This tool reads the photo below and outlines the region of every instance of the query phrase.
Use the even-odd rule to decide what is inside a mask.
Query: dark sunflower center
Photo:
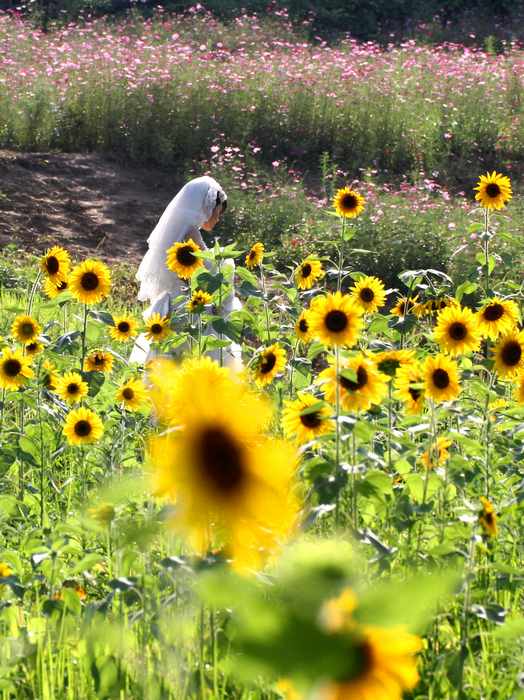
[[[67,390],[66,388],[67,393],[71,395],[75,395],[79,393],[80,389],[79,385],[76,383],[71,383],[67,385]]]
[[[97,289],[99,285],[99,279],[97,275],[93,272],[87,272],[82,275],[81,282],[81,287],[86,291],[93,291]]]
[[[302,277],[305,278],[309,277],[312,271],[312,266],[308,263],[307,263],[302,266],[301,273]]]
[[[276,363],[276,355],[272,352],[268,352],[270,353],[265,354],[261,361],[260,368],[260,372],[263,374],[269,373],[274,367]]]
[[[339,310],[331,310],[325,315],[324,323],[327,329],[332,332],[337,333],[344,331],[348,325],[348,317],[343,311]]]
[[[484,518],[485,522],[489,525],[492,525],[494,521],[493,513],[489,512],[485,513],[484,514]]]
[[[351,211],[357,207],[358,201],[355,195],[349,193],[344,195],[341,201],[341,205],[344,210]]]
[[[16,377],[20,373],[22,369],[22,365],[18,360],[14,359],[9,359],[4,362],[3,368],[6,375],[10,377]]]
[[[82,437],[86,437],[92,432],[92,427],[89,421],[83,419],[78,421],[77,421],[74,427],[74,431],[77,436]]]
[[[398,307],[398,312],[399,310],[400,315],[406,315],[407,306],[406,302],[401,302]]]
[[[363,640],[354,648],[354,660],[351,666],[351,670],[341,677],[336,679],[342,682],[360,681],[365,682],[365,678],[373,671],[375,664],[372,646],[367,640]]]
[[[458,341],[464,340],[468,333],[467,328],[462,322],[453,322],[449,327],[448,331],[449,335],[453,340]]]
[[[311,429],[319,427],[322,423],[322,419],[319,410],[311,413],[300,416],[300,420],[305,427]]]
[[[357,372],[357,380],[356,382],[345,377],[341,375],[339,379],[340,383],[346,390],[351,391],[356,391],[363,388],[368,382],[368,374],[365,368],[359,365]]]
[[[242,447],[226,432],[220,428],[210,427],[203,430],[199,436],[196,445],[196,460],[202,475],[220,494],[226,496],[239,489],[245,478],[245,473]]]
[[[134,398],[134,394],[133,390],[129,387],[127,387],[123,390],[122,394],[125,400],[131,400]]]
[[[379,371],[388,375],[389,376],[393,376],[397,370],[400,366],[400,362],[396,359],[388,358],[378,363],[378,367]]]
[[[306,319],[301,319],[299,322],[299,328],[301,332],[305,333],[308,331],[309,327],[307,322]]]
[[[59,263],[58,259],[54,256],[51,256],[47,258],[46,263],[46,268],[48,273],[52,275],[57,273],[59,269]]]
[[[105,363],[105,359],[103,356],[99,355],[95,355],[93,358],[93,361],[96,366],[103,366]]]
[[[360,297],[363,302],[368,303],[372,302],[375,298],[375,294],[371,288],[364,288],[360,290]]]
[[[155,323],[151,325],[150,331],[153,335],[157,335],[161,333],[162,333],[163,329],[162,325],[158,323]]]
[[[444,389],[448,387],[450,383],[449,375],[447,371],[441,368],[437,368],[433,373],[433,382],[435,386],[439,389]]]
[[[496,198],[501,192],[499,185],[495,183],[491,183],[487,185],[485,190],[487,195],[492,198]]]
[[[194,264],[197,259],[193,252],[192,246],[183,246],[178,249],[176,254],[177,260],[181,265],[186,266],[190,266]]]
[[[501,357],[505,365],[509,366],[513,366],[517,365],[520,361],[522,356],[522,350],[521,346],[518,342],[514,341],[510,341],[505,344],[502,350]]]
[[[408,391],[412,399],[416,402],[420,397],[422,393],[422,390],[410,387],[409,386]]]
[[[118,330],[123,333],[125,333],[129,332],[130,328],[130,324],[126,321],[120,321],[118,325]]]
[[[57,290],[61,291],[65,290],[68,286],[68,283],[65,281],[61,281],[56,285],[57,289]]]
[[[20,332],[22,336],[26,337],[30,337],[34,334],[35,330],[33,324],[29,322],[24,322],[20,327]]]
[[[500,319],[504,314],[504,308],[501,304],[495,303],[497,304],[492,304],[486,307],[484,310],[483,316],[486,321],[496,321]]]
[[[37,343],[33,342],[25,346],[26,352],[31,353],[35,352],[37,349],[38,348]]]

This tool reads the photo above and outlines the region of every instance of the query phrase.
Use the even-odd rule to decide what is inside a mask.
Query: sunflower
[[[498,533],[497,516],[493,505],[486,497],[479,497],[482,504],[482,509],[479,514],[479,523],[487,536],[491,537],[496,537]]]
[[[399,369],[414,362],[414,350],[401,349],[399,350],[391,350],[385,351],[371,355],[371,357],[376,364],[379,371],[389,377],[394,377]]]
[[[423,303],[419,302],[413,307],[413,314],[418,318],[426,316],[431,316],[439,313],[449,307],[454,307],[459,306],[458,300],[448,295],[441,296],[430,299]]]
[[[84,371],[91,372],[96,371],[106,373],[110,373],[112,369],[114,359],[111,353],[101,350],[95,350],[90,352],[84,361]]]
[[[171,331],[169,324],[170,322],[168,317],[162,316],[158,313],[154,313],[147,319],[146,326],[146,332],[145,334],[147,339],[152,342],[162,342],[170,335]]]
[[[40,376],[43,386],[49,391],[56,391],[57,382],[59,381],[59,377],[55,370],[56,370],[55,364],[48,360],[45,360],[42,365],[42,370]]]
[[[201,313],[204,306],[211,303],[212,299],[212,295],[202,290],[198,289],[193,292],[190,300],[187,305],[188,311],[192,313]]]
[[[430,449],[426,450],[421,456],[421,461],[427,469],[431,469],[437,466],[443,465],[449,457],[448,449],[451,445],[452,441],[443,437],[438,437],[436,444],[432,445]]]
[[[338,379],[340,401],[343,408],[348,411],[367,411],[371,406],[380,404],[387,393],[388,377],[378,371],[375,363],[364,355],[360,354],[346,360],[341,363]],[[337,382],[336,366],[333,362],[329,367],[322,371],[317,378],[317,383],[321,385],[326,400],[333,404],[336,402]]]
[[[520,372],[517,378],[517,383],[514,390],[513,395],[514,400],[520,403],[524,403],[524,372]]]
[[[71,262],[69,253],[64,249],[58,246],[54,246],[46,251],[40,262],[41,269],[48,279],[52,281],[56,284],[61,280],[67,279]]]
[[[278,374],[282,373],[286,365],[287,356],[285,350],[277,344],[273,344],[259,353],[254,366],[254,377],[257,384],[261,386],[271,383]]]
[[[187,241],[176,243],[169,248],[167,252],[167,265],[168,269],[177,274],[182,279],[189,279],[196,270],[203,266],[203,259],[194,254],[202,249],[191,239]]]
[[[99,416],[89,409],[82,407],[70,412],[66,417],[63,430],[65,436],[71,445],[79,445],[90,444],[96,442],[102,437],[104,430],[103,424]]]
[[[338,215],[344,218],[354,218],[360,215],[364,209],[365,203],[365,198],[361,195],[353,190],[349,187],[345,187],[338,190],[335,195],[333,201],[333,205]]]
[[[74,267],[69,278],[69,288],[75,299],[87,305],[91,305],[99,303],[109,295],[111,284],[111,278],[109,268],[102,262],[95,260],[89,259]]]
[[[407,413],[410,415],[417,415],[421,413],[423,409],[425,400],[425,392],[423,386],[423,375],[420,367],[418,363],[415,362],[398,367],[394,382],[395,389],[394,397],[403,403]]]
[[[418,301],[418,295],[411,297],[399,297],[396,301],[395,305],[391,309],[390,313],[398,317],[404,317],[414,312],[414,309]]]
[[[118,342],[126,342],[136,335],[138,323],[131,317],[126,315],[120,316],[113,317],[113,326],[110,327],[109,332],[112,339]]]
[[[356,342],[362,325],[362,313],[350,296],[338,291],[315,299],[310,308],[309,315],[312,335],[325,344],[330,346],[341,345],[353,346]]]
[[[310,290],[316,282],[324,276],[324,272],[320,260],[310,257],[301,262],[294,272],[295,280],[297,287],[302,290]]]
[[[372,276],[367,276],[360,279],[354,287],[350,291],[350,296],[354,299],[355,303],[368,313],[375,313],[380,307],[384,306],[386,298],[385,287],[381,280]]]
[[[17,390],[33,377],[34,373],[30,366],[30,358],[24,357],[21,350],[12,350],[6,347],[2,350],[2,354],[0,358],[0,388],[8,390]]]
[[[282,423],[284,434],[288,439],[294,439],[300,444],[308,442],[321,435],[333,431],[334,427],[334,422],[331,416],[333,411],[314,395],[300,392],[296,400],[285,400],[284,405]]]
[[[478,191],[476,192],[475,199],[480,202],[481,206],[489,210],[499,210],[504,208],[507,203],[512,197],[512,190],[511,183],[509,178],[493,171],[491,174],[487,171],[486,175],[481,175],[478,184],[474,189]]]
[[[448,401],[457,398],[460,392],[459,373],[458,366],[455,361],[443,354],[439,354],[435,356],[428,356],[425,361],[423,367],[424,389],[427,396],[437,402]]]
[[[12,575],[13,571],[11,567],[6,563],[0,561],[0,578],[6,578]]]
[[[245,258],[245,264],[247,268],[252,269],[256,267],[261,265],[263,258],[265,250],[264,245],[260,242],[258,242],[253,245],[248,253]]]
[[[338,679],[321,687],[318,693],[318,700],[401,700],[405,690],[413,690],[419,682],[416,654],[422,650],[422,640],[417,636],[409,633],[401,626],[387,628],[354,625],[349,631],[355,636],[355,657],[357,661],[352,667],[346,679]]]
[[[302,342],[306,343],[311,340],[311,333],[308,310],[303,310],[300,315],[295,325],[295,332],[297,336]]]
[[[56,385],[56,393],[65,401],[71,405],[80,401],[88,394],[88,384],[83,380],[81,375],[75,372],[69,372],[58,378]]]
[[[38,322],[30,316],[26,315],[19,315],[14,320],[11,327],[11,335],[17,340],[25,345],[37,339],[42,330]]]
[[[116,401],[123,404],[124,408],[130,411],[137,411],[143,406],[147,399],[147,392],[143,382],[139,379],[130,379],[119,387],[116,393]]]
[[[500,337],[494,348],[495,368],[499,375],[503,377],[512,376],[521,372],[524,368],[524,331],[515,330]]]
[[[298,505],[295,494],[296,450],[285,442],[262,436],[272,412],[263,398],[254,394],[242,383],[222,376],[217,366],[216,380],[211,388],[202,374],[200,361],[193,361],[189,367],[174,368],[166,374],[152,399],[172,408],[176,413],[164,416],[169,425],[182,424],[177,431],[172,430],[151,439],[149,446],[149,460],[152,466],[155,492],[175,502],[174,525],[186,533],[193,547],[201,554],[215,547],[223,548],[232,559],[235,567],[243,569],[258,567],[293,530],[296,524]]]
[[[437,318],[437,323],[434,332],[434,337],[440,346],[442,351],[448,352],[451,355],[459,355],[477,351],[480,346],[481,338],[475,315],[468,307],[462,308],[458,305],[449,307],[440,312]]]
[[[499,335],[508,333],[513,330],[520,318],[519,306],[513,300],[505,300],[498,297],[494,297],[485,302],[476,314],[477,325],[482,337],[489,338],[495,340]]]
[[[67,279],[53,280],[48,277],[46,277],[43,282],[44,292],[48,298],[53,299],[57,297],[61,293],[67,290],[69,286],[69,283]]]
[[[30,357],[34,357],[44,351],[45,347],[40,341],[34,340],[24,346],[24,354]]]

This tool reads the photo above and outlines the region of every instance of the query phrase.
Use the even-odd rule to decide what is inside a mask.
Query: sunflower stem
[[[39,271],[32,286],[28,301],[27,311],[27,315],[31,315],[32,308],[37,287],[40,281],[42,273]]]
[[[87,328],[88,308],[86,304],[84,304],[83,324],[82,337],[82,346],[81,355],[80,372],[83,371],[86,352],[86,342]]]
[[[340,352],[338,344],[335,348],[336,387],[336,409],[335,452],[335,484],[337,489],[335,513],[335,526],[338,527],[339,523],[340,495],[340,490],[338,486],[338,480],[340,472],[340,423],[339,419],[340,415],[340,389],[339,382]]]
[[[265,278],[263,270],[263,263],[259,265],[260,272],[261,286],[262,290],[265,313],[266,328],[267,338],[268,343],[272,342],[271,341],[270,323],[269,314],[268,302],[266,289]]]
[[[435,417],[435,406],[432,400],[429,402],[430,406],[430,426],[431,424],[428,447],[428,465],[425,471],[421,506],[421,510],[417,540],[416,553],[416,559],[418,562],[422,537],[423,527],[424,509],[426,504],[429,484],[429,474],[433,464],[437,463],[438,455],[436,431],[437,429]]]
[[[338,246],[338,270],[337,291],[341,291],[342,281],[343,257],[343,246],[345,231],[346,222],[345,218],[342,218],[342,231],[341,240]]]
[[[489,211],[486,207],[484,210],[484,238],[483,242],[484,254],[485,285],[485,293],[486,297],[489,297],[490,287],[490,280],[489,257]]]
[[[298,346],[300,341],[298,339],[294,346],[290,363],[290,392],[289,394],[291,398],[293,395],[294,371],[294,360],[295,362]]]
[[[489,372],[489,382],[488,391],[486,394],[484,409],[484,466],[485,488],[485,495],[489,500],[490,494],[490,449],[491,423],[489,413],[489,407],[490,393],[493,386],[494,374]]]

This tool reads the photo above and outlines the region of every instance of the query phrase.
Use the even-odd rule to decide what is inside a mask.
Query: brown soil
[[[165,208],[180,186],[175,174],[164,171],[124,166],[99,154],[23,153],[0,150],[0,250],[6,243],[15,243],[27,251],[38,253],[54,244],[63,245],[78,256],[96,255],[110,262],[138,262],[147,247],[146,240]]]

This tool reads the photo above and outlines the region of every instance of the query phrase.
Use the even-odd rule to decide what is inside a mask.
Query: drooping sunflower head
[[[371,356],[376,364],[378,370],[389,377],[394,377],[399,369],[400,368],[414,362],[414,350],[402,349],[400,350],[390,350],[376,353]]]
[[[479,523],[487,536],[490,537],[496,537],[498,533],[497,516],[493,505],[486,497],[481,497],[482,509],[479,514]]]
[[[88,259],[73,268],[69,278],[69,288],[74,297],[80,302],[89,305],[97,304],[106,298],[109,294],[111,286],[111,277],[109,269],[104,263],[96,260]]]
[[[337,291],[322,297],[316,297],[310,307],[309,315],[312,335],[328,346],[345,345],[350,347],[356,343],[363,322],[361,309],[356,306],[352,298]]]
[[[294,274],[297,287],[302,290],[306,290],[311,289],[316,282],[323,277],[324,273],[321,262],[317,258],[309,257],[300,263],[300,264],[296,269]]]
[[[63,432],[69,444],[77,446],[94,443],[100,440],[104,432],[103,424],[99,416],[91,410],[83,407],[76,409],[69,412],[64,422]]]
[[[480,346],[481,338],[475,315],[470,309],[462,307],[458,306],[449,306],[439,313],[434,333],[435,339],[440,346],[442,351],[446,351],[451,355],[459,355],[477,351]]]
[[[118,403],[122,403],[125,409],[132,411],[138,411],[143,407],[147,400],[147,391],[143,382],[139,379],[129,379],[117,389],[115,398]]]
[[[358,216],[363,212],[365,205],[365,198],[350,187],[345,187],[338,190],[335,195],[333,201],[333,205],[337,214],[344,218],[354,218]]]
[[[19,315],[14,320],[11,329],[11,335],[17,340],[25,345],[37,339],[42,330],[40,324],[30,316],[26,315]]]
[[[277,375],[284,371],[286,364],[287,356],[284,348],[277,344],[273,344],[259,353],[254,366],[254,378],[256,383],[260,386],[264,386],[272,382]]]
[[[25,345],[24,349],[24,353],[28,356],[32,358],[44,351],[45,347],[41,342],[35,340]]]
[[[56,368],[53,362],[45,360],[42,365],[40,376],[43,386],[49,391],[56,391],[57,384],[59,380],[59,377],[56,372]]]
[[[489,210],[498,210],[503,209],[512,197],[512,190],[511,183],[509,178],[493,171],[492,173],[487,172],[485,175],[481,175],[477,185],[474,189],[476,190],[475,199],[480,202],[482,207]]]
[[[248,269],[253,269],[256,267],[260,266],[263,260],[265,250],[264,246],[261,242],[257,242],[252,246],[245,259],[245,264]]]
[[[476,315],[477,324],[482,337],[490,338],[494,340],[500,335],[506,334],[513,330],[520,319],[520,314],[518,306],[513,300],[505,300],[498,297],[494,297],[483,304]]]
[[[217,371],[216,379],[210,387],[201,371],[201,359],[174,368],[155,389],[153,401],[169,405],[176,414],[169,419],[169,424],[178,424],[179,429],[151,439],[150,456],[156,493],[176,500],[175,524],[188,535],[192,546],[202,554],[211,546],[223,547],[238,567],[257,566],[292,530],[296,521],[296,501],[293,490],[296,465],[296,451],[279,440],[265,438],[262,432],[270,420],[271,412],[267,402],[252,392],[245,384]]]
[[[180,242],[174,244],[168,249],[167,254],[166,262],[168,269],[177,274],[182,279],[190,279],[194,272],[198,269],[203,266],[203,259],[194,254],[199,252],[200,248],[191,238],[186,241]]]
[[[308,310],[303,310],[300,315],[295,325],[295,332],[297,336],[302,342],[306,343],[311,340],[311,333],[309,317]]]
[[[417,415],[421,413],[424,407],[425,400],[424,379],[420,366],[417,361],[398,367],[394,382],[395,390],[394,397],[403,403],[406,411],[410,415]]]
[[[26,384],[28,380],[34,376],[34,373],[30,366],[30,358],[24,357],[21,350],[12,350],[7,347],[3,349],[0,359],[0,388],[8,390],[17,390]]]
[[[66,402],[71,405],[80,401],[87,396],[89,388],[87,383],[83,380],[81,375],[76,372],[69,372],[58,378],[56,385],[56,393]]]
[[[115,316],[113,319],[113,326],[110,326],[109,332],[112,339],[118,342],[127,342],[136,335],[138,325],[135,319],[129,316],[125,315],[123,316]]]
[[[187,308],[190,313],[200,313],[204,310],[204,306],[210,304],[212,300],[212,295],[202,290],[198,289],[193,292],[190,300],[187,305]]]
[[[360,279],[351,291],[351,295],[357,305],[361,307],[364,312],[371,313],[376,312],[380,307],[384,306],[386,298],[386,294],[384,285],[380,279],[372,276],[367,276]]]
[[[359,354],[341,362],[338,378],[335,365],[333,363],[319,374],[317,381],[321,388],[327,401],[336,404],[337,384],[341,406],[348,411],[367,411],[371,406],[380,404],[387,394],[389,378],[377,370],[376,363],[361,354]]]
[[[43,283],[44,292],[48,298],[53,299],[63,292],[67,290],[69,286],[69,283],[67,278],[56,280],[46,277]]]
[[[424,386],[425,395],[437,402],[449,401],[455,399],[460,394],[459,371],[456,362],[447,356],[442,354],[434,356],[428,356],[425,361],[423,366]]]
[[[169,324],[169,318],[166,316],[162,316],[158,313],[154,313],[147,319],[146,326],[146,338],[152,342],[162,342],[170,335],[171,331]]]
[[[403,296],[398,298],[395,304],[391,309],[390,313],[401,318],[414,313],[414,309],[418,301],[418,295],[411,297],[407,297]]]
[[[301,444],[308,442],[323,434],[333,431],[334,427],[331,408],[317,397],[311,394],[300,392],[296,400],[285,400],[282,421],[283,430],[286,437]]]
[[[416,303],[413,309],[413,314],[418,318],[426,316],[434,316],[438,314],[446,308],[460,306],[455,298],[448,295],[443,295],[443,296],[431,298],[424,302],[420,302]]]
[[[106,351],[100,350],[93,350],[86,356],[84,363],[84,371],[91,372],[99,372],[108,373],[112,370],[114,358],[112,354]]]
[[[498,374],[503,377],[510,377],[520,373],[524,368],[524,332],[515,330],[500,337],[494,348],[495,367]]]
[[[439,437],[436,442],[431,445],[421,456],[421,460],[426,469],[431,469],[437,466],[443,465],[449,457],[448,449],[451,445],[452,441],[443,437]]]
[[[54,246],[46,251],[40,262],[41,269],[48,279],[56,283],[67,278],[69,271],[71,262],[69,253],[66,250],[59,246]]]

